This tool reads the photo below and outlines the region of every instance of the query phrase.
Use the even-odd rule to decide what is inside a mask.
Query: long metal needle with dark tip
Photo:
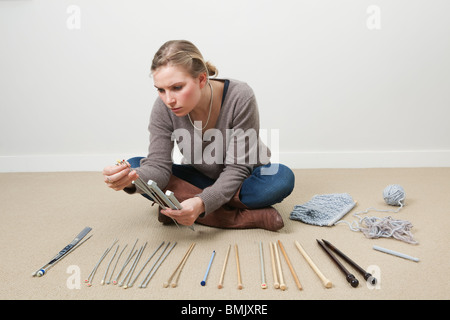
[[[333,254],[327,246],[323,243],[317,239],[316,240],[323,249],[330,257],[336,264],[340,269],[346,276],[346,280],[350,283],[352,287],[356,288],[359,284],[359,282],[354,276],[354,275],[349,272]]]
[[[371,276],[373,275],[367,272],[341,251],[334,246],[329,241],[322,239],[326,246],[336,253],[355,268],[364,278],[365,280],[370,282],[373,285],[375,285],[377,281],[375,277]]]

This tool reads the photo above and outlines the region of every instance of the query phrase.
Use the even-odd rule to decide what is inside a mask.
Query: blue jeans
[[[239,195],[241,202],[250,208],[260,208],[269,206],[280,202],[292,192],[295,182],[295,177],[291,169],[284,165],[280,164],[271,164],[276,168],[275,172],[263,172],[269,170],[270,164],[255,168],[250,176],[244,180]],[[179,178],[184,180],[197,187],[203,189],[213,184],[215,180],[208,177],[189,165],[184,165],[172,164],[172,174]],[[132,168],[136,168],[140,166],[140,161],[144,157],[135,157],[128,160]]]

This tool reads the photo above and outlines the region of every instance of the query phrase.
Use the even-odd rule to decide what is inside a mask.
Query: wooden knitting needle
[[[320,240],[316,239],[318,243],[328,255],[335,263],[344,274],[345,274],[347,282],[349,282],[351,286],[355,288],[359,285],[359,281],[355,278],[353,274],[351,274],[333,254],[329,248],[323,243]]]
[[[296,241],[295,242],[295,243],[298,249],[302,255],[320,279],[325,287],[327,288],[331,288],[332,286],[332,282],[323,275],[323,274],[318,268],[312,260],[308,255],[301,245]]]
[[[240,269],[239,257],[238,252],[238,248],[236,243],[235,245],[236,263],[237,267],[238,283],[238,289],[242,289],[243,288],[241,276]]]
[[[163,287],[166,288],[168,287],[171,282],[171,281],[176,274],[179,269],[185,260],[191,249],[193,245],[192,243],[191,245],[186,252],[182,259],[179,263],[176,268],[171,275],[167,281],[163,283]]]
[[[279,285],[278,279],[276,267],[275,257],[274,254],[274,250],[272,242],[269,242],[270,251],[271,255],[271,259],[274,282],[274,287],[275,289],[279,289],[280,287],[280,283]]]
[[[281,262],[279,257],[278,248],[274,242],[273,244],[277,265],[279,278],[280,284],[280,289],[284,291],[287,288],[285,282],[284,284],[284,279],[281,267]]]
[[[299,280],[297,275],[294,269],[286,252],[280,240],[278,240],[278,243],[283,254],[285,258],[289,268],[299,290],[302,290],[302,287]]]
[[[367,281],[373,285],[375,285],[377,281],[375,277],[371,276],[373,275],[367,272],[346,255],[329,242],[326,240],[322,239],[322,240],[332,251],[336,253],[340,256],[357,270],[364,278]]]
[[[231,247],[231,245],[229,245],[225,258],[221,274],[218,286],[219,289],[223,288],[223,283],[225,271],[229,255]]]
[[[174,281],[171,283],[171,287],[175,288],[177,286],[179,278],[180,278],[181,272],[187,260],[195,245],[195,243],[192,243],[191,246],[188,251],[186,256],[183,261],[178,271],[178,273]]]

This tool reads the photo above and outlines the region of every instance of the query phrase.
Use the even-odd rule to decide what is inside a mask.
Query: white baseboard
[[[450,167],[450,150],[433,150],[431,151],[369,151],[347,152],[280,152],[278,156],[274,155],[272,161],[282,163],[293,169],[324,168],[365,168],[420,167]],[[135,155],[111,154],[104,154],[102,155],[41,155],[19,156],[0,156],[0,172],[49,172],[100,171],[109,164],[114,164],[117,159],[130,158]]]
[[[450,150],[433,150],[429,151],[362,151],[340,152],[284,152],[280,153],[280,162],[288,165],[292,168],[386,168],[411,167],[450,167]]]

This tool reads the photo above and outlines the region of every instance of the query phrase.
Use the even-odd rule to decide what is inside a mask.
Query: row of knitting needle
[[[139,176],[133,183],[143,192],[146,194],[163,209],[170,208],[176,210],[182,209],[182,206],[176,198],[173,192],[168,189],[165,194],[161,190],[154,181],[150,180],[146,184]],[[123,160],[118,160],[116,165],[120,165],[126,163],[131,172],[131,167],[127,161]],[[178,228],[179,226],[176,220],[172,218],[173,221]],[[195,231],[193,226],[188,226],[191,230]]]
[[[113,284],[117,284],[125,289],[133,286],[139,276],[153,257],[165,243],[164,241],[156,248],[133,278],[133,275],[147,245],[147,242],[141,246],[139,250],[135,249],[138,240],[137,238],[132,248],[130,251],[128,256],[125,260],[122,267],[112,282]],[[149,282],[158,269],[159,267],[170,253],[177,243],[173,243],[171,247],[167,250],[171,242],[168,242],[159,256],[145,276],[139,287],[142,288],[146,288]],[[108,280],[106,280],[109,269],[119,249],[119,245],[117,245],[113,255],[109,261],[104,274],[101,284],[110,284],[115,270],[122,254],[126,250],[127,245],[121,250],[110,274]],[[85,281],[88,286],[92,286],[93,279],[96,272],[101,263],[117,242],[116,238],[110,247],[107,248]],[[123,279],[120,279],[126,268],[133,259],[133,261]]]

